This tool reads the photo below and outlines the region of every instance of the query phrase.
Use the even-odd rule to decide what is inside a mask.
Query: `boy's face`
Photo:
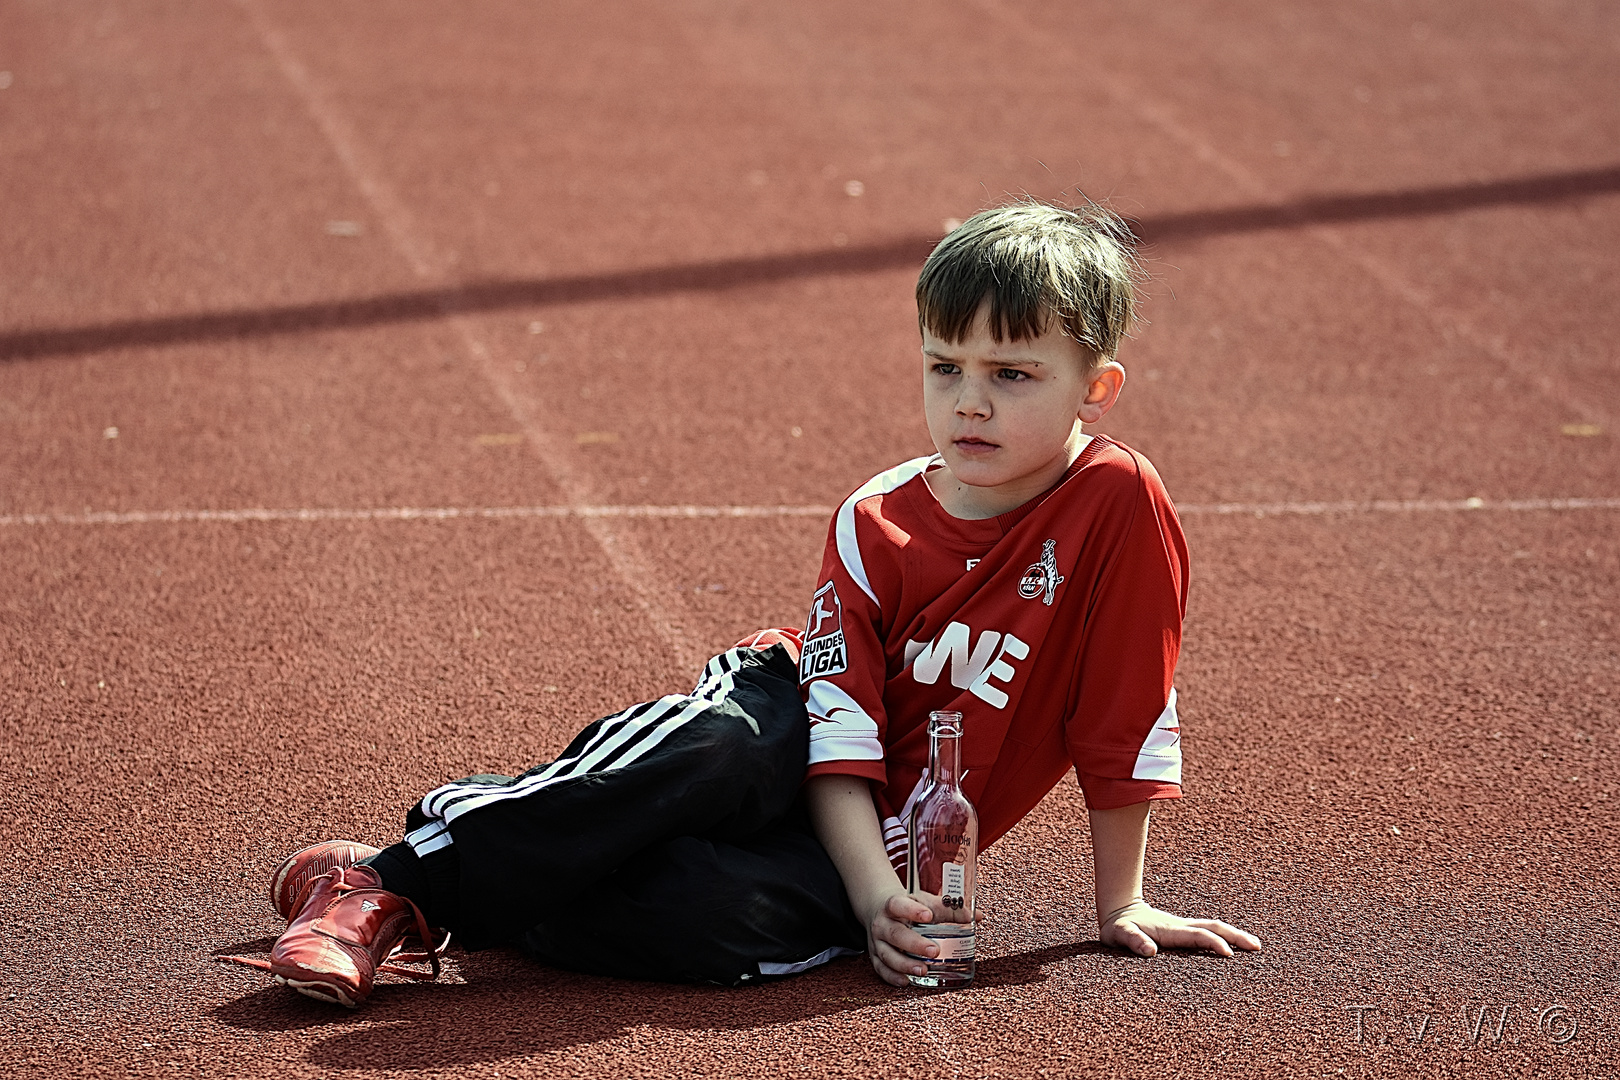
[[[1096,422],[1112,405],[1123,383],[1123,369],[1112,361],[1093,367],[1091,354],[1071,338],[1062,334],[1055,319],[1047,332],[1032,340],[996,342],[988,330],[988,304],[984,305],[964,341],[952,344],[923,331],[925,413],[930,436],[957,484],[953,495],[932,484],[948,511],[964,517],[992,516],[1009,510],[1050,487],[1070,465],[1078,451],[1083,422]]]

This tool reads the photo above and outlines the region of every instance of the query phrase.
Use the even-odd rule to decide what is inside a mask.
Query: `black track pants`
[[[711,659],[695,691],[634,706],[584,728],[557,760],[513,777],[480,776],[446,785],[425,796],[407,817],[407,842],[423,860],[456,860],[460,938],[470,948],[515,944],[560,967],[624,977],[733,984],[800,970],[865,944],[838,873],[814,835],[797,798],[808,756],[807,717],[799,696],[796,665],[780,645],[761,651],[736,648]]]

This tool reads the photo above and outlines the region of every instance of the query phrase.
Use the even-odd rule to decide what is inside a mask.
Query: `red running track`
[[[0,860],[0,1075],[819,1076],[1615,1076],[1619,547],[1620,110],[1613,89],[1620,14],[1598,0],[1358,0],[1319,6],[1260,2],[647,3],[14,3],[0,19],[0,797],[13,833]],[[274,859],[314,837],[392,838],[409,797],[455,774],[521,767],[555,752],[581,722],[688,680],[694,661],[752,627],[801,618],[830,504],[874,471],[928,448],[917,405],[912,277],[944,222],[1016,190],[1054,197],[1077,186],[1138,218],[1151,247],[1150,322],[1125,351],[1131,385],[1105,429],[1152,455],[1185,512],[1196,575],[1180,684],[1188,752],[1186,799],[1156,815],[1149,856],[1151,900],[1245,925],[1267,941],[1261,955],[1130,957],[1095,943],[1083,808],[1068,782],[986,857],[987,958],[974,988],[942,996],[889,990],[857,959],[746,992],[603,981],[547,970],[505,953],[454,954],[441,985],[389,984],[358,1014],[319,1006],[211,958],[267,945],[277,928],[261,892]],[[419,516],[401,509],[516,508],[526,514]],[[625,507],[701,507],[693,516],[627,515]]]

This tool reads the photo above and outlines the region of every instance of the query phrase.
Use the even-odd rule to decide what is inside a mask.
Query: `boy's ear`
[[[1093,424],[1099,421],[1116,403],[1125,381],[1125,371],[1117,361],[1110,360],[1101,365],[1090,374],[1091,381],[1078,412],[1078,417],[1084,424]]]

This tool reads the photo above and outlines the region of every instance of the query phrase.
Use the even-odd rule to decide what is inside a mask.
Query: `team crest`
[[[814,595],[810,614],[804,633],[804,641],[800,662],[800,674],[801,684],[818,677],[841,673],[847,669],[847,650],[842,626],[841,605],[834,583],[830,581],[820,587]]]
[[[1033,599],[1040,596],[1047,607],[1053,604],[1057,586],[1066,580],[1058,571],[1055,555],[1055,540],[1048,539],[1044,542],[1040,560],[1027,568],[1018,585],[1018,594],[1025,599]]]

